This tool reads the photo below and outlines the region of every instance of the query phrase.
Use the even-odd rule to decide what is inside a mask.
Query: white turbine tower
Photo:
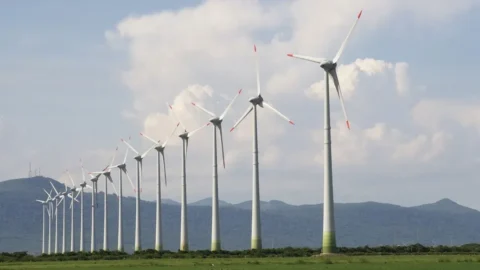
[[[329,83],[330,75],[333,80],[342,108],[346,121],[347,128],[350,129],[350,125],[348,119],[343,100],[343,96],[341,90],[337,73],[337,64],[356,25],[362,14],[362,11],[360,11],[355,22],[351,28],[348,34],[334,58],[330,60],[323,58],[318,58],[293,54],[287,54],[288,56],[313,62],[320,65],[320,66],[325,72],[325,76],[324,117],[324,189],[323,230],[322,253],[328,254],[336,252],[336,237],[335,232],[334,209],[333,186],[332,165],[331,142],[330,112]]]
[[[50,182],[51,185],[56,194],[52,199],[52,201],[55,205],[54,215],[55,217],[55,226],[54,245],[54,254],[57,254],[58,252],[58,205],[59,205],[61,201],[57,201],[62,198],[64,197],[60,194],[58,192],[52,183]]]
[[[93,187],[87,184],[85,177],[85,172],[82,164],[81,168],[82,172],[82,181],[83,181],[80,185],[81,189],[80,190],[80,237],[80,244],[79,251],[82,252],[84,251],[84,188],[88,188],[92,189],[92,199],[93,197]],[[81,164],[83,163],[81,160]]]
[[[48,204],[48,211],[47,211],[49,219],[48,220],[48,254],[51,254],[51,231],[53,215],[53,199],[51,196],[51,190],[49,194],[45,189],[43,189],[46,194],[48,199],[46,201]]]
[[[151,141],[155,144],[155,149],[157,152],[157,191],[156,214],[156,220],[155,241],[155,250],[159,251],[163,249],[162,240],[162,231],[161,208],[161,160],[163,157],[163,163],[165,179],[165,185],[167,185],[167,178],[166,171],[164,150],[170,137],[174,134],[180,123],[178,123],[171,134],[167,138],[163,144],[159,144],[160,141],[156,141],[143,133],[139,134]]]
[[[42,254],[45,254],[46,249],[45,234],[46,225],[45,214],[46,210],[49,217],[49,209],[47,208],[49,204],[49,200],[48,196],[46,201],[39,200],[35,200],[38,202],[42,204]]]
[[[212,117],[210,121],[213,125],[213,168],[212,191],[212,212],[211,235],[211,251],[216,251],[221,250],[220,227],[219,216],[218,193],[218,176],[217,153],[217,127],[219,132],[222,150],[222,154],[223,166],[225,168],[224,148],[223,141],[222,123],[224,118],[234,102],[239,95],[240,95],[242,91],[241,88],[220,116],[218,116],[199,105],[193,102],[191,104],[195,106]]]
[[[257,95],[257,96],[250,98],[249,101],[251,104],[246,111],[229,131],[233,131],[246,117],[252,110],[254,114],[253,121],[253,173],[252,206],[252,217],[251,240],[251,249],[261,249],[262,247],[261,227],[260,214],[260,198],[259,175],[258,152],[258,143],[257,120],[257,106],[268,108],[293,125],[294,123],[288,118],[264,100],[261,94],[258,59],[256,47],[254,44],[254,49],[256,64]]]
[[[185,126],[179,119],[176,115],[171,105],[167,103],[174,117],[179,124],[184,128],[184,132],[178,136],[182,139],[183,144],[182,155],[182,187],[181,210],[181,217],[180,240],[180,251],[188,251],[189,247],[188,242],[188,234],[187,213],[187,209],[186,176],[186,159],[188,147],[188,139],[195,133],[206,126],[210,125],[210,122],[190,132],[188,132]]]
[[[70,232],[71,236],[70,241],[70,251],[73,252],[75,251],[75,244],[74,237],[75,233],[74,228],[74,201],[76,201],[76,199],[80,194],[81,193],[80,188],[76,187],[75,183],[68,170],[67,169],[67,174],[72,184],[72,189],[71,187],[70,191],[72,195],[71,197],[69,196],[71,199],[70,209],[71,211],[71,219],[70,226],[71,224]]]
[[[154,144],[149,148],[142,154],[141,154],[136,150],[125,140],[121,139],[121,141],[125,143],[133,152],[137,154],[134,158],[137,163],[137,174],[136,197],[136,209],[135,232],[135,251],[141,251],[141,227],[140,206],[141,199],[140,196],[142,176],[142,164],[143,158],[157,145]]]
[[[113,181],[111,177],[111,167],[115,158],[118,148],[117,146],[114,153],[114,154],[110,163],[103,171],[99,172],[92,172],[89,174],[98,174],[103,175],[105,176],[104,207],[104,223],[103,244],[103,250],[108,250],[108,208],[107,204],[108,200],[108,180],[111,183],[114,190],[114,192],[118,197],[118,194],[114,185]]]
[[[97,175],[89,174],[91,178],[90,180],[92,183],[93,188],[92,189],[91,211],[91,244],[91,252],[94,252],[96,249],[95,228],[95,215],[97,204],[96,206],[96,201],[98,186],[98,180],[101,175],[102,174],[95,174]],[[85,170],[82,164],[82,171],[84,172]]]
[[[124,158],[122,163],[109,167],[112,168],[118,168],[119,170],[119,191],[118,214],[118,241],[117,250],[120,251],[124,251],[123,234],[123,200],[122,202],[123,196],[123,185],[122,176],[124,172],[128,179],[131,184],[134,191],[135,193],[135,187],[131,179],[128,174],[127,168],[126,167],[126,163],[128,152],[129,149],[127,147]]]

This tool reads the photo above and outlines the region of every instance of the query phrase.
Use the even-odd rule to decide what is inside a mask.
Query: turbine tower
[[[332,78],[339,98],[346,121],[347,128],[350,129],[350,126],[344,105],[342,92],[341,90],[337,73],[337,64],[354,29],[363,12],[360,11],[355,22],[351,28],[348,34],[334,58],[330,60],[323,58],[318,58],[294,54],[287,54],[288,56],[305,60],[319,64],[325,73],[325,80],[324,115],[324,189],[323,230],[322,253],[326,254],[335,253],[337,249],[336,244],[335,222],[334,215],[333,181],[332,170],[331,138],[330,115],[329,81],[330,76]]]
[[[246,117],[253,110],[254,115],[253,120],[253,174],[252,205],[252,217],[251,240],[251,249],[261,249],[262,247],[261,227],[260,212],[260,198],[259,175],[258,152],[258,143],[257,120],[257,106],[268,108],[293,125],[293,122],[264,100],[261,94],[259,72],[259,67],[256,47],[254,44],[254,49],[256,64],[257,95],[257,96],[250,98],[249,101],[251,104],[246,111],[229,131],[233,131]]]
[[[219,132],[222,150],[222,154],[223,166],[225,168],[224,148],[223,141],[222,123],[224,118],[234,102],[239,95],[240,95],[242,91],[241,88],[220,116],[218,116],[204,108],[200,105],[196,103],[192,102],[192,106],[193,105],[198,108],[212,117],[210,121],[213,125],[213,167],[212,190],[212,212],[211,235],[211,251],[217,251],[221,250],[220,227],[219,216],[218,193],[218,176],[217,153],[217,127]]]
[[[52,200],[55,205],[55,209],[54,213],[55,219],[55,223],[54,250],[54,254],[57,254],[58,252],[58,206],[63,198],[62,194],[61,193],[60,195],[52,183],[50,182],[51,185],[56,194],[52,199]],[[59,200],[60,198],[60,202]]]
[[[71,224],[70,232],[71,236],[70,241],[70,251],[73,252],[75,251],[75,247],[74,234],[75,236],[74,229],[74,201],[75,201],[79,202],[75,199],[81,194],[80,188],[76,187],[75,183],[68,170],[67,169],[67,174],[72,184],[72,188],[70,190],[71,194],[74,194],[70,196],[71,200],[70,208],[71,212],[71,219],[70,226]]]
[[[163,249],[162,240],[162,232],[161,209],[161,158],[163,158],[163,163],[165,179],[165,185],[167,185],[167,178],[166,171],[164,150],[170,137],[174,134],[179,125],[178,122],[172,133],[167,138],[164,143],[160,145],[160,141],[156,141],[145,134],[140,132],[140,135],[151,141],[155,144],[155,149],[157,152],[157,191],[156,214],[156,219],[155,240],[155,250],[160,251]]]
[[[141,251],[141,229],[140,204],[141,200],[140,196],[142,176],[142,163],[143,159],[156,145],[155,143],[142,154],[140,154],[125,140],[121,139],[121,141],[125,143],[133,152],[137,154],[134,158],[137,163],[137,174],[136,197],[136,209],[135,232],[135,251]]]
[[[47,198],[46,202],[48,203],[48,211],[47,209],[48,217],[48,253],[50,256],[51,252],[51,231],[53,215],[53,199],[51,196],[52,189],[49,194],[45,189],[43,189],[46,194],[47,194]]]
[[[123,200],[122,202],[123,194],[123,186],[122,175],[124,172],[128,179],[131,184],[134,191],[135,193],[135,187],[131,179],[128,174],[126,166],[126,162],[129,149],[127,147],[124,158],[122,163],[109,167],[112,168],[118,168],[119,170],[119,192],[118,215],[118,239],[117,250],[122,252],[124,251],[123,232]]]
[[[88,188],[92,189],[92,199],[93,197],[93,187],[87,184],[85,177],[85,173],[82,160],[80,160],[81,164],[82,176],[82,181],[83,181],[80,185],[81,189],[80,190],[80,213],[81,211],[80,220],[80,244],[79,251],[82,252],[84,251],[84,188]]]
[[[95,210],[97,206],[96,204],[96,200],[98,188],[98,180],[101,175],[102,174],[95,174],[97,175],[89,174],[91,178],[90,180],[92,183],[93,188],[92,189],[91,211],[91,252],[94,252],[96,249],[95,228]],[[86,171],[85,170],[82,164],[82,171]]]
[[[104,189],[105,187],[104,200],[104,223],[103,244],[103,250],[108,250],[108,208],[107,204],[108,200],[108,182],[109,180],[112,185],[115,193],[118,197],[118,194],[114,185],[113,181],[111,177],[111,167],[115,158],[118,148],[117,146],[114,153],[114,154],[110,163],[103,171],[99,172],[92,172],[89,174],[95,174],[104,175],[105,177],[105,184]]]
[[[190,132],[188,132],[186,128],[176,115],[171,105],[167,103],[177,123],[179,123],[184,128],[184,132],[178,136],[182,139],[183,144],[182,155],[182,188],[181,211],[181,217],[180,240],[180,251],[188,251],[189,248],[188,243],[188,239],[187,208],[187,204],[186,181],[186,159],[188,147],[188,139],[195,133],[206,126],[210,125],[210,122]]]
[[[45,254],[46,249],[45,234],[45,229],[46,225],[45,218],[45,212],[48,211],[47,206],[49,203],[49,201],[48,196],[46,201],[39,200],[35,200],[38,202],[42,204],[42,254]],[[48,214],[49,216],[49,213]]]

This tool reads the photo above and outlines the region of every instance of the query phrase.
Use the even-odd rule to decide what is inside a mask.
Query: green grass
[[[206,269],[219,269],[227,270],[254,269],[277,270],[297,269],[301,270],[305,269],[329,269],[374,270],[378,269],[387,270],[438,270],[436,269],[445,270],[476,270],[480,269],[480,255],[445,255],[441,256],[435,255],[428,255],[408,256],[404,256],[342,256],[326,257],[304,258],[251,258],[239,259],[235,258],[223,259],[163,259],[141,260],[99,261],[58,262],[12,263],[4,263],[0,264],[0,270],[10,269],[14,270],[43,269],[73,269],[77,268],[97,270],[109,269],[122,270],[136,270],[171,269],[175,270]]]

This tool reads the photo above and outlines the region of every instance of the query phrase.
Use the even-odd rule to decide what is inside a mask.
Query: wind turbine
[[[160,141],[156,141],[145,134],[140,132],[140,135],[151,141],[155,144],[155,148],[154,148],[157,152],[157,194],[156,213],[155,248],[155,250],[159,251],[163,249],[162,240],[162,236],[161,238],[162,233],[161,214],[161,158],[163,158],[163,163],[165,179],[165,185],[167,185],[167,178],[166,171],[164,150],[170,138],[174,133],[180,124],[178,122],[172,133],[167,138],[163,144],[159,144]]]
[[[48,212],[50,211],[47,209],[47,205],[49,204],[49,201],[48,196],[46,201],[39,200],[35,200],[38,202],[42,204],[42,254],[45,254],[46,245],[45,244],[45,222],[45,214],[46,210]],[[49,213],[47,215],[49,216],[50,215]]]
[[[55,205],[55,209],[54,213],[55,219],[55,224],[54,249],[54,253],[57,254],[58,252],[58,206],[61,202],[61,200],[57,202],[57,200],[63,198],[63,195],[58,193],[58,192],[52,183],[50,182],[51,185],[56,194],[52,199],[52,201]]]
[[[325,80],[324,113],[324,189],[323,230],[322,253],[328,254],[336,252],[336,240],[334,214],[333,181],[332,170],[331,138],[330,115],[329,81],[330,75],[333,80],[341,105],[346,121],[347,128],[350,129],[350,125],[344,105],[342,92],[340,86],[337,71],[337,64],[356,25],[362,14],[362,11],[360,11],[355,22],[351,28],[348,34],[334,58],[330,60],[323,58],[318,58],[294,54],[287,54],[288,56],[316,63],[325,71]]]
[[[258,59],[256,47],[254,44],[254,49],[256,64],[257,95],[257,96],[250,98],[249,101],[251,104],[246,111],[229,131],[233,131],[246,117],[253,110],[254,115],[253,124],[253,176],[252,205],[252,217],[251,240],[251,249],[261,249],[262,247],[261,227],[260,214],[260,198],[259,175],[258,152],[258,142],[257,119],[257,106],[268,108],[293,125],[295,123],[281,113],[270,104],[265,101],[264,100],[261,94]]]
[[[71,226],[70,231],[71,235],[70,244],[70,251],[73,252],[75,251],[74,232],[74,202],[80,193],[80,191],[79,193],[80,188],[76,187],[75,183],[68,170],[67,169],[67,174],[72,184],[72,189],[71,187],[70,192],[73,194],[71,198],[70,211],[71,209]],[[83,204],[83,199],[82,202]]]
[[[51,228],[53,216],[53,200],[51,196],[51,192],[53,191],[48,192],[44,189],[43,189],[46,194],[47,194],[47,198],[46,202],[48,203],[48,209],[47,211],[49,219],[48,220],[48,254],[51,254]]]
[[[124,158],[122,163],[109,167],[112,168],[118,168],[119,170],[119,194],[118,215],[118,245],[117,247],[118,251],[124,251],[123,234],[123,203],[122,199],[123,195],[123,186],[122,175],[124,172],[128,179],[131,184],[134,191],[136,190],[134,185],[131,179],[128,174],[126,166],[126,162],[129,148],[127,148],[125,154]]]
[[[80,246],[79,251],[82,252],[84,251],[84,188],[88,188],[92,189],[92,200],[93,202],[93,187],[87,184],[85,177],[85,172],[83,167],[83,163],[80,159],[82,166],[81,164],[82,176],[82,181],[83,181],[80,185],[81,189],[80,190],[80,210],[81,214],[80,219]],[[94,201],[92,204],[93,205]]]
[[[109,180],[112,185],[115,193],[118,197],[118,194],[112,180],[111,175],[111,167],[115,158],[118,148],[117,146],[114,153],[114,154],[110,163],[102,172],[92,172],[89,174],[98,174],[102,175],[102,173],[105,177],[105,184],[104,189],[105,187],[104,200],[104,223],[103,244],[103,250],[108,250],[108,209],[107,205],[108,191],[108,182]]]
[[[142,164],[143,158],[157,145],[154,144],[149,148],[142,154],[141,154],[131,146],[128,142],[123,139],[120,140],[125,143],[133,152],[137,154],[134,158],[137,163],[137,174],[136,197],[136,211],[135,234],[135,251],[141,251],[141,235],[140,202],[141,202],[140,195],[141,188],[142,172]]]
[[[179,124],[184,128],[184,132],[178,136],[182,139],[183,144],[182,157],[182,190],[181,213],[181,218],[180,241],[180,251],[188,251],[189,247],[188,248],[188,243],[187,206],[186,180],[186,158],[188,146],[188,139],[195,133],[206,126],[210,125],[210,122],[190,132],[188,132],[185,126],[179,119],[176,115],[171,105],[167,103],[174,117]]]
[[[213,125],[213,164],[212,199],[212,207],[211,242],[211,251],[217,251],[221,249],[220,230],[219,216],[218,193],[218,176],[217,153],[217,127],[219,132],[222,150],[222,154],[223,166],[225,168],[224,148],[223,141],[222,123],[224,118],[234,102],[239,95],[241,94],[242,90],[240,89],[237,94],[226,108],[222,114],[218,116],[204,108],[200,105],[193,102],[191,104],[198,108],[212,117],[210,121]]]
[[[98,180],[101,175],[102,174],[95,174],[97,175],[89,174],[91,178],[90,180],[92,183],[93,189],[92,187],[92,192],[91,217],[91,252],[94,252],[96,248],[95,233],[95,219],[96,199],[98,187]],[[85,170],[82,163],[82,171],[84,172]]]

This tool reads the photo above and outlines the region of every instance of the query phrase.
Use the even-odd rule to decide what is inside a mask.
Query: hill
[[[342,246],[385,245],[398,245],[419,242],[425,245],[452,244],[457,245],[480,242],[480,212],[457,204],[452,201],[444,199],[434,203],[413,207],[405,207],[374,202],[335,204],[338,244]],[[50,190],[49,180],[53,182],[58,190],[63,190],[63,185],[52,179],[40,177],[0,181],[0,251],[20,251],[39,252],[41,247],[42,214],[41,205],[34,200],[46,197],[43,188]],[[280,201],[261,201],[262,229],[264,247],[276,247],[295,246],[320,247],[322,233],[322,205],[290,205]],[[220,212],[222,245],[224,249],[248,249],[250,242],[251,201],[235,204],[222,201]],[[189,205],[188,217],[190,244],[191,249],[208,249],[210,245],[211,199],[207,198]],[[177,250],[179,242],[180,207],[178,202],[166,199],[162,202],[164,243],[166,249]],[[142,246],[146,249],[154,247],[154,230],[155,202],[142,201]],[[127,251],[132,251],[134,236],[135,199],[127,196],[124,200],[124,238]],[[108,195],[109,211],[109,246],[113,249],[116,245],[117,223],[117,198],[113,195]],[[103,235],[103,193],[99,191],[98,198],[96,243],[102,247]],[[89,248],[90,236],[90,208],[91,194],[86,192],[85,233],[85,244]],[[75,227],[79,228],[79,207],[76,207]],[[69,234],[70,221],[68,217],[66,227]],[[59,217],[59,238],[62,231]],[[66,244],[69,248],[69,236]],[[79,233],[77,228],[76,240]]]

